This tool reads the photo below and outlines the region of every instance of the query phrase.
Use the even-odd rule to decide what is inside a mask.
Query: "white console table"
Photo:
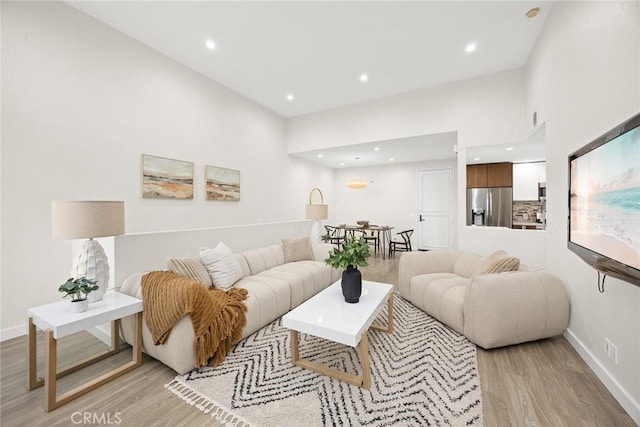
[[[101,300],[90,304],[88,310],[82,313],[71,313],[68,300],[57,302],[28,309],[28,337],[27,358],[28,390],[44,385],[45,395],[45,410],[48,412],[104,384],[141,365],[142,361],[142,316],[143,304],[141,300],[116,291],[108,291]],[[120,319],[134,314],[134,327],[135,333],[132,360],[124,365],[67,392],[58,397],[56,393],[56,380],[59,378],[119,352],[120,341],[119,336]],[[111,321],[111,348],[102,353],[84,360],[62,371],[57,372],[57,339],[97,326]],[[37,378],[36,352],[36,326],[46,333],[45,378]]]

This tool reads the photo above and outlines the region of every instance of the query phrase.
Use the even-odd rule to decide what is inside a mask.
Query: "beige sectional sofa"
[[[564,284],[559,278],[544,270],[520,265],[516,271],[486,274],[487,266],[507,254],[497,253],[487,257],[460,251],[404,252],[399,262],[399,291],[402,296],[429,314],[467,337],[476,344],[486,349],[555,336],[563,333],[568,326],[570,309],[568,296]]]
[[[247,322],[242,334],[244,338],[281,316],[339,279],[341,272],[328,266],[324,262],[333,246],[328,244],[312,244],[313,259],[285,263],[285,254],[282,245],[275,245],[243,252],[235,255],[242,268],[242,277],[233,287],[248,289],[247,308]],[[194,334],[190,316],[185,316],[173,328],[165,344],[156,346],[145,323],[143,321],[143,351],[162,362],[181,374],[194,370],[194,357],[193,348]],[[119,291],[141,298],[141,279],[144,273],[137,273],[126,279]],[[128,343],[133,343],[132,319],[122,319],[122,335]]]

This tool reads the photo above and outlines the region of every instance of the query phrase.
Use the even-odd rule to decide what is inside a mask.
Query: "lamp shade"
[[[323,220],[328,218],[328,205],[322,204],[315,205],[306,205],[306,219],[317,220]]]
[[[347,187],[355,189],[362,189],[368,186],[367,182],[361,179],[353,179],[355,180],[351,180],[347,183]]]
[[[321,191],[317,188],[313,188],[310,193],[309,199],[309,203],[306,207],[306,219],[315,220],[323,220],[328,218],[328,205],[323,204],[323,196]],[[320,204],[312,204],[312,196],[315,191],[319,192],[321,199]]]
[[[52,201],[52,237],[56,239],[71,239],[105,237],[124,234],[124,201]]]

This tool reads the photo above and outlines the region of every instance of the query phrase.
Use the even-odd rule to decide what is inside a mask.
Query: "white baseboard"
[[[14,327],[0,330],[0,342],[27,335],[27,323]],[[99,339],[107,345],[111,345],[111,334],[110,323],[105,325],[100,325],[100,326],[88,329],[87,331]]]
[[[637,425],[640,425],[640,402],[630,395],[599,361],[587,347],[573,333],[570,329],[567,329],[564,336],[610,392],[623,408],[631,417]]]
[[[14,327],[0,330],[0,342],[23,336],[27,334],[27,323]]]

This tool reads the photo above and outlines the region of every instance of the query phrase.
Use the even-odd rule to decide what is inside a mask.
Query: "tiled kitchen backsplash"
[[[535,221],[537,212],[541,212],[542,208],[542,205],[540,201],[513,201],[512,217],[513,221]],[[529,217],[525,217],[526,214]]]

